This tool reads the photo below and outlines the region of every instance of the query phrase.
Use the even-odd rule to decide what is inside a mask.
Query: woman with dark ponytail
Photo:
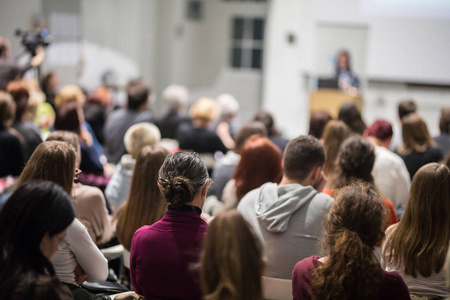
[[[292,276],[293,299],[337,299],[341,300],[350,299],[410,299],[408,289],[398,272],[389,272],[383,271],[373,252],[374,248],[385,236],[382,230],[384,215],[384,206],[379,196],[373,189],[370,184],[357,182],[339,190],[325,223],[323,242],[324,251],[328,255],[322,258],[315,256],[307,258],[296,264]]]
[[[199,276],[194,267],[198,262],[201,249],[201,245],[207,229],[207,223],[201,219],[202,208],[205,200],[210,181],[205,163],[196,153],[179,152],[167,156],[159,172],[158,185],[165,199],[169,205],[167,211],[162,219],[150,226],[143,226],[135,232],[132,241],[130,255],[130,267],[132,283],[136,293],[143,295],[147,299],[201,299],[202,295],[199,283]]]

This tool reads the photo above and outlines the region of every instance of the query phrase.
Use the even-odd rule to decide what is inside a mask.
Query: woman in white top
[[[409,289],[410,293],[418,296],[439,297],[450,297],[450,288],[446,287],[443,267],[450,240],[450,169],[443,164],[431,163],[420,168],[413,179],[405,212],[400,222],[388,228],[386,232],[386,237],[383,247],[382,264],[388,271],[395,270],[402,276]]]

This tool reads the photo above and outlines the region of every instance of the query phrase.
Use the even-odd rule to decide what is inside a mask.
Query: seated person
[[[281,135],[278,131],[275,125],[275,122],[273,117],[269,112],[262,110],[258,110],[253,117],[253,121],[259,121],[263,123],[266,127],[267,133],[268,133],[268,137],[273,143],[279,147],[282,153],[284,152],[286,146],[289,141],[281,136]]]
[[[446,107],[441,109],[441,114],[439,124],[440,131],[440,135],[434,138],[434,142],[436,142],[439,146],[444,156],[447,156],[450,152],[450,107]]]

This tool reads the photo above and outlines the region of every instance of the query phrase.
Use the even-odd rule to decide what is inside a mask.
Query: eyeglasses
[[[76,168],[75,171],[74,175],[74,179],[76,180],[80,177],[79,176],[82,172],[82,170],[78,168]]]
[[[59,246],[61,246],[61,248],[69,248],[70,244],[68,242],[63,239],[65,238],[60,238],[60,237],[56,235],[55,237],[59,240]]]

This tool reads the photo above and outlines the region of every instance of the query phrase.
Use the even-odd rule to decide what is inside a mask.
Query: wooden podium
[[[310,112],[319,110],[323,110],[328,111],[333,118],[337,118],[341,106],[346,103],[350,102],[355,104],[361,112],[362,106],[362,100],[360,96],[355,97],[337,90],[333,89],[320,89],[310,93]]]

